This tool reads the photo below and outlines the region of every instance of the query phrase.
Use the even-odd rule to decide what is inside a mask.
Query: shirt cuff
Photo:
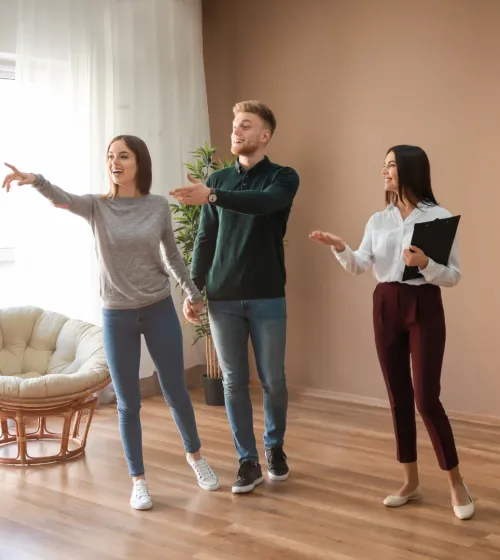
[[[439,275],[440,269],[440,265],[434,261],[429,257],[428,263],[425,269],[418,269],[428,283],[436,279]]]
[[[337,259],[341,264],[347,264],[349,260],[349,256],[352,251],[350,247],[347,244],[345,248],[342,252],[339,252],[335,250],[334,246],[331,246],[331,250]]]
[[[193,303],[197,303],[203,301],[203,296],[201,292],[197,292],[194,294],[189,296],[189,300]]]

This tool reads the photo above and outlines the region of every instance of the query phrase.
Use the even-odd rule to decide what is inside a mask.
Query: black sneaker
[[[232,493],[247,493],[253,491],[257,485],[261,484],[264,480],[260,464],[250,460],[245,460],[240,467],[237,476],[237,481],[232,485]]]
[[[268,475],[271,480],[276,481],[285,481],[289,476],[289,468],[286,461],[287,457],[281,446],[270,448],[266,448],[265,452],[268,463]]]

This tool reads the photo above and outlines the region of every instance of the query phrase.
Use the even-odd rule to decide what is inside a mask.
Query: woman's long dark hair
[[[386,192],[386,204],[394,204],[399,200],[405,199],[415,206],[419,203],[426,205],[438,205],[432,190],[430,171],[430,163],[427,155],[424,150],[417,146],[407,145],[397,145],[389,149],[386,155],[393,151],[397,166],[399,182],[399,193],[390,192]]]

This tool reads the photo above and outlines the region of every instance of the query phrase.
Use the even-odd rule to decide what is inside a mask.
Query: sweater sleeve
[[[165,227],[162,239],[162,243],[165,253],[167,267],[181,287],[183,291],[187,293],[191,302],[197,302],[203,299],[202,295],[191,278],[187,267],[177,247],[174,232],[172,226],[171,212],[167,200],[165,205],[166,211]]]
[[[299,186],[299,177],[297,173],[293,168],[285,167],[278,172],[270,185],[265,189],[261,191],[242,190],[232,191],[216,190],[217,199],[215,205],[225,209],[243,214],[256,215],[264,215],[273,213],[284,209],[291,206]]]
[[[92,220],[94,213],[94,196],[89,194],[83,195],[77,195],[69,193],[59,187],[52,184],[41,175],[37,173],[36,180],[32,186],[42,195],[53,203],[54,206],[66,209],[71,212],[89,221]]]

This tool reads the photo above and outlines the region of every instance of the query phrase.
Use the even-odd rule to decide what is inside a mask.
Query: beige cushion
[[[0,398],[40,399],[66,396],[89,390],[100,385],[110,378],[103,347],[101,329],[94,325],[35,307],[18,307],[0,310]]]

